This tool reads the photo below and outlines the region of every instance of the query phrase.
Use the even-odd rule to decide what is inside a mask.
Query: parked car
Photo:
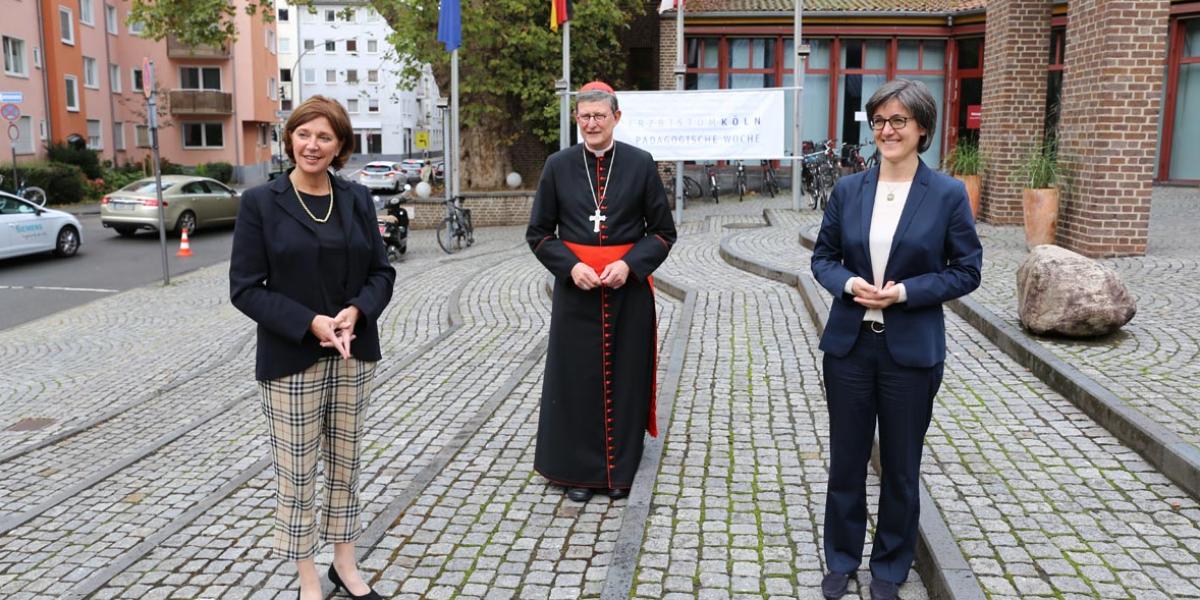
[[[387,161],[376,161],[366,164],[358,173],[358,179],[361,184],[372,190],[389,190],[393,192],[398,192],[403,184],[400,167],[398,163]]]
[[[164,207],[164,222],[171,232],[176,234],[186,228],[191,235],[200,227],[221,224],[230,224],[235,221],[240,201],[240,193],[213,179],[198,176],[176,175],[161,176]],[[155,179],[150,177],[141,179],[103,197],[101,201],[101,222],[104,227],[113,229],[121,236],[133,236],[140,228],[158,230],[158,201],[155,191]]]
[[[8,193],[0,191],[0,258],[5,258],[51,251],[56,255],[66,257],[75,255],[82,242],[81,236],[82,226],[76,217],[68,213],[43,207]]]
[[[406,184],[407,183],[414,184],[420,181],[420,171],[424,164],[424,160],[420,159],[403,159],[399,164]]]

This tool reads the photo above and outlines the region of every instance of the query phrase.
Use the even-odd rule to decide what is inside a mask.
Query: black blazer
[[[982,250],[963,183],[932,170],[920,162],[892,241],[884,279],[904,284],[908,299],[883,310],[887,330],[886,345],[894,361],[906,367],[929,368],[945,360],[945,330],[942,303],[973,292],[981,284]],[[879,175],[879,167],[839,179],[829,201],[811,259],[811,269],[817,281],[834,296],[820,349],[837,357],[846,356],[856,343],[865,309],[843,290],[847,280],[856,275],[873,282],[869,243],[870,226]]]
[[[234,306],[258,323],[256,380],[274,379],[303,371],[327,353],[308,329],[322,304],[320,287],[313,282],[321,274],[314,273],[320,249],[314,222],[300,207],[288,176],[250,189],[242,195],[234,233],[230,270],[231,299]],[[381,357],[377,323],[392,294],[395,277],[378,230],[373,203],[365,187],[332,176],[336,206],[347,240],[346,284],[345,297],[362,312],[354,331],[356,338],[351,345],[351,355],[363,361],[378,361]]]

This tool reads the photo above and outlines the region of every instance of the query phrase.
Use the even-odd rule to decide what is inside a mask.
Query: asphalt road
[[[120,238],[114,231],[101,227],[99,215],[80,215],[83,226],[83,242],[76,256],[69,258],[57,258],[48,253],[0,260],[0,330],[43,317],[106,296],[137,287],[162,283],[162,256],[157,232],[144,231],[132,238]],[[233,226],[199,229],[189,240],[193,257],[176,257],[180,239],[168,236],[168,265],[172,277],[229,259]]]

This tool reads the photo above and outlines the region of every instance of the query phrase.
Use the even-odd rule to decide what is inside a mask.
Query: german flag
[[[557,31],[562,24],[571,18],[571,0],[551,0],[550,23],[550,27],[552,31]]]

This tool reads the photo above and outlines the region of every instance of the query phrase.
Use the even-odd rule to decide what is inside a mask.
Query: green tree
[[[462,179],[465,189],[498,188],[514,163],[509,150],[523,131],[529,131],[551,149],[558,138],[559,103],[553,85],[561,76],[561,33],[549,30],[550,0],[462,0],[463,46],[459,49]],[[618,34],[645,10],[642,0],[582,0],[573,3],[571,41],[572,85],[600,78],[620,87],[626,64]],[[421,63],[431,63],[435,79],[444,96],[450,94],[450,55],[436,39],[439,0],[369,0],[369,4],[384,17],[395,32],[388,41],[399,56],[412,58],[401,71],[401,85],[411,87],[418,77]],[[219,45],[236,37],[236,8],[227,0],[134,0],[132,17],[146,24],[146,34],[158,40],[170,33],[189,44]],[[246,12],[270,18],[273,10],[269,0],[243,0]]]

